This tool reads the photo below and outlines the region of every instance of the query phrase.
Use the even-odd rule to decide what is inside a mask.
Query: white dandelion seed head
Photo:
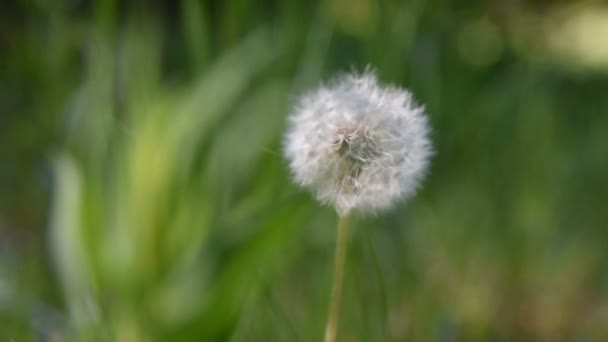
[[[376,77],[370,70],[362,74],[347,74],[337,79],[328,86],[322,86],[299,99],[289,118],[288,128],[284,142],[284,152],[289,162],[294,180],[302,186],[310,189],[320,201],[334,206],[341,216],[353,211],[375,212],[389,207],[399,200],[407,198],[414,193],[426,171],[432,151],[429,135],[428,121],[423,107],[417,105],[409,91],[395,87],[379,85]]]

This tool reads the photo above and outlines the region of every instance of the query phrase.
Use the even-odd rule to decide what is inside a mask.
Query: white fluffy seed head
[[[313,191],[318,200],[334,206],[341,216],[353,211],[372,212],[388,208],[397,201],[413,194],[426,171],[432,150],[428,135],[429,131],[428,121],[423,107],[417,105],[409,91],[391,86],[381,86],[372,72],[368,71],[363,74],[348,74],[340,77],[327,86],[323,86],[301,97],[289,117],[288,129],[284,141],[284,152],[289,162],[293,177],[297,183]]]

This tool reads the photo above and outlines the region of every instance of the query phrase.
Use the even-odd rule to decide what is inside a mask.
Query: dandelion
[[[388,209],[398,201],[406,199],[414,193],[426,172],[431,152],[428,121],[423,107],[417,105],[409,91],[392,86],[381,86],[373,72],[369,70],[362,74],[346,74],[326,86],[322,86],[300,98],[289,118],[288,130],[284,142],[284,153],[289,161],[294,181],[313,192],[319,201],[333,206],[340,217],[336,253],[336,267],[328,321],[326,328],[325,341],[335,341],[339,310],[348,231],[348,218],[350,213],[356,211],[366,213]]]
[[[284,145],[284,149],[296,182],[314,192],[318,200],[333,206],[342,217],[352,211],[373,212],[391,207],[397,201],[413,194],[426,171],[431,150],[431,145],[428,136],[429,129],[424,109],[416,104],[410,92],[395,87],[379,85],[376,76],[369,71],[361,75],[349,74],[336,80],[332,85],[320,88],[301,98],[289,118],[289,126]]]

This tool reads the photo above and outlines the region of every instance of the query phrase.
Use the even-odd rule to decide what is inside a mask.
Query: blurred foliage
[[[431,116],[436,153],[430,175],[416,199],[382,216],[358,218],[349,256],[341,330],[342,341],[543,341],[608,339],[608,251],[604,246],[608,197],[607,114],[608,59],[602,39],[608,11],[599,1],[464,2],[411,0],[251,1],[36,1],[6,2],[0,12],[0,48],[2,52],[0,115],[0,340],[241,341],[321,341],[328,301],[336,216],[291,184],[280,149],[284,118],[295,95],[342,71],[373,65],[383,80],[410,88]]]

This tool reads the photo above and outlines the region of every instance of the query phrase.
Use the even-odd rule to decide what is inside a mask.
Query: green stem
[[[340,313],[340,308],[342,293],[344,273],[347,249],[349,236],[350,220],[348,215],[340,216],[338,224],[338,234],[336,246],[335,261],[335,271],[333,281],[333,285],[331,294],[329,312],[326,326],[324,342],[335,342],[336,338]]]

